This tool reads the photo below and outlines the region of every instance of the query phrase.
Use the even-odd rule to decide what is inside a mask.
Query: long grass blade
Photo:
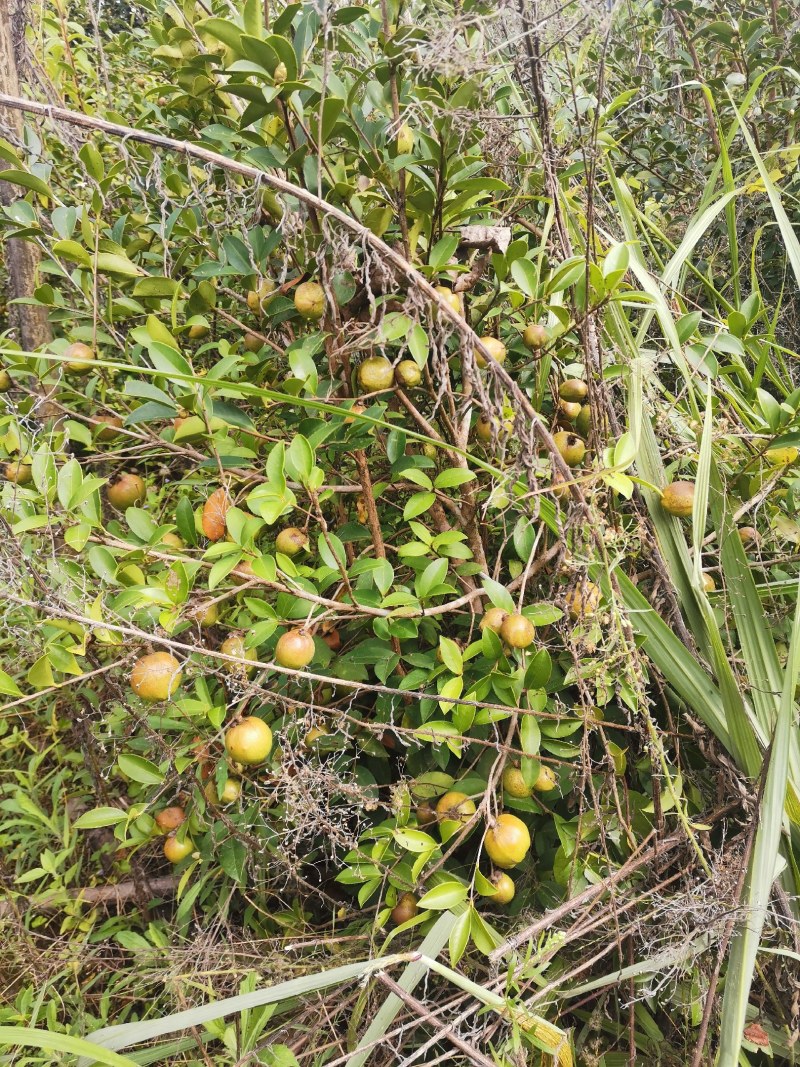
[[[98,1063],[112,1067],[136,1067],[136,1062],[106,1049],[98,1049],[88,1040],[42,1030],[22,1027],[0,1026],[0,1048],[35,1048],[71,1056],[82,1056],[86,1064]]]

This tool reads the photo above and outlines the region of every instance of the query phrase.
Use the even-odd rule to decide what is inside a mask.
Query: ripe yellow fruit
[[[496,889],[490,898],[499,904],[505,905],[511,902],[515,895],[515,884],[511,877],[504,872],[498,871],[492,874],[490,881]]]
[[[661,505],[666,512],[674,516],[683,517],[692,516],[695,491],[695,483],[687,481],[677,481],[667,485],[662,491],[661,498]]]
[[[301,629],[293,629],[281,635],[276,645],[274,654],[275,660],[281,666],[297,670],[305,668],[313,658],[315,649],[313,636]]]
[[[317,282],[304,282],[297,287],[294,294],[294,302],[297,312],[308,321],[318,321],[323,317],[326,302],[323,288]]]
[[[256,289],[248,291],[246,299],[247,305],[252,313],[260,316],[274,297],[276,290],[275,283],[270,279],[266,278],[261,280]]]
[[[405,892],[399,896],[396,904],[391,913],[392,921],[398,926],[408,921],[416,916],[418,912],[418,903],[416,898],[413,893]]]
[[[463,315],[463,308],[461,296],[445,286],[436,286],[435,288],[440,297],[449,305],[451,309],[460,315]]]
[[[586,382],[579,379],[569,379],[560,384],[559,391],[559,395],[562,400],[570,402],[579,402],[585,399],[588,393],[588,386]]]
[[[710,592],[715,590],[716,586],[714,579],[709,573],[704,571],[701,576],[702,585],[705,592]]]
[[[235,802],[241,794],[241,781],[236,778],[228,778],[224,783],[222,789],[218,790],[214,780],[209,780],[204,788],[204,794],[208,802],[215,806],[224,806]]]
[[[177,864],[194,852],[194,843],[187,837],[181,840],[172,833],[164,840],[163,853],[167,860],[173,864]]]
[[[586,452],[586,446],[583,440],[575,434],[568,431],[560,431],[553,435],[553,440],[564,462],[570,467],[578,466],[583,460]]]
[[[741,542],[744,547],[757,547],[760,540],[760,536],[755,528],[751,526],[740,527],[737,532]]]
[[[580,403],[566,401],[560,399],[558,402],[558,410],[560,422],[574,423],[579,416],[582,409]]]
[[[297,555],[301,552],[308,549],[309,545],[309,541],[308,537],[304,531],[295,527],[287,527],[279,532],[276,538],[275,543],[276,550],[288,556],[292,557]]]
[[[549,792],[557,785],[557,777],[554,771],[549,766],[541,765],[538,777],[533,786],[533,790],[537,792]]]
[[[0,369],[0,392],[6,392],[11,388],[12,382],[11,376],[9,375],[8,371],[4,369]]]
[[[255,716],[243,717],[238,723],[228,728],[225,737],[225,745],[228,755],[234,762],[246,765],[255,765],[264,762],[271,752],[273,740],[271,728],[261,719]]]
[[[530,349],[534,351],[538,351],[545,346],[549,338],[549,333],[546,327],[539,324],[534,323],[527,325],[522,334],[523,343]]]
[[[182,551],[185,547],[185,544],[181,537],[173,532],[169,531],[162,536],[161,540],[163,544],[178,551]]]
[[[439,800],[436,806],[436,811],[439,822],[439,829],[441,838],[444,843],[459,832],[462,826],[468,822],[477,809],[474,801],[461,791],[453,790],[444,794]]]
[[[171,698],[180,686],[182,679],[182,672],[179,661],[168,652],[157,652],[143,656],[136,661],[130,675],[130,686],[141,699],[151,702],[161,701]]]
[[[407,359],[400,362],[396,367],[394,372],[396,380],[399,385],[411,388],[418,386],[422,378],[422,371],[414,359]]]
[[[566,599],[568,612],[571,619],[577,620],[583,617],[589,618],[595,615],[601,599],[601,590],[596,584],[587,581],[570,592]]]
[[[306,733],[303,739],[303,744],[305,748],[310,749],[318,739],[324,736],[329,736],[330,732],[324,724],[320,724],[309,729]]]
[[[232,634],[223,641],[220,647],[220,653],[233,657],[240,662],[236,663],[224,661],[224,667],[231,673],[245,676],[251,674],[253,669],[251,663],[258,658],[254,649],[246,649],[244,638],[241,634]]]
[[[202,323],[191,324],[187,332],[190,340],[197,340],[205,338],[211,332],[208,326]]]
[[[484,838],[484,848],[495,865],[502,868],[511,868],[522,862],[531,846],[530,834],[525,823],[514,815],[502,813],[487,831]]]
[[[358,380],[361,388],[367,392],[383,391],[391,388],[394,384],[394,369],[391,363],[387,358],[380,356],[367,357],[358,367]]]
[[[398,155],[405,155],[410,154],[414,151],[415,139],[414,132],[408,123],[403,123],[398,132],[396,139],[396,149]]]
[[[189,611],[189,617],[194,621],[202,628],[209,628],[215,625],[219,618],[219,607],[218,603],[210,602],[202,602]]]
[[[484,336],[479,339],[482,344],[488,351],[491,357],[499,364],[505,363],[507,352],[506,346],[498,339],[491,336]],[[480,351],[475,350],[475,358],[478,368],[484,368],[487,366],[487,360]]]
[[[32,467],[17,460],[8,462],[3,465],[3,475],[6,480],[22,485],[29,483],[32,478]]]
[[[109,503],[117,510],[122,510],[144,502],[146,494],[146,486],[144,481],[138,474],[126,472],[118,475],[108,486],[106,492]]]
[[[64,369],[66,373],[74,375],[82,375],[91,372],[93,362],[96,358],[94,350],[89,346],[80,342],[76,342],[68,346],[64,353],[65,360]]]
[[[481,630],[488,629],[499,635],[503,623],[508,616],[506,611],[497,607],[490,607],[484,614],[479,625]]]
[[[525,782],[521,769],[513,766],[507,766],[504,771],[502,781],[504,791],[514,798],[519,799],[530,797],[531,793],[531,789]]]
[[[159,811],[156,815],[154,820],[156,825],[162,832],[167,833],[175,830],[185,822],[186,818],[185,810],[180,806],[170,806]]]
[[[523,649],[529,647],[534,640],[535,628],[532,622],[526,617],[520,614],[514,613],[506,616],[500,628],[499,634],[502,640],[510,647]]]

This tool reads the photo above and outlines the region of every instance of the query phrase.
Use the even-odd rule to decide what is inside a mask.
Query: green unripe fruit
[[[515,883],[507,873],[499,871],[493,873],[490,880],[495,889],[490,898],[499,904],[504,905],[510,903],[513,899],[515,895]]]
[[[561,383],[559,390],[559,395],[561,399],[569,402],[579,402],[585,399],[588,394],[588,387],[587,383],[579,379],[571,379]]]
[[[89,373],[96,357],[93,349],[84,343],[76,342],[68,346],[64,354],[65,360],[64,369],[67,374],[76,375],[81,375]]]
[[[531,350],[537,351],[543,348],[546,344],[549,338],[549,333],[546,327],[542,325],[534,323],[527,326],[524,330],[522,336],[523,343]]]
[[[325,310],[325,294],[322,286],[314,282],[304,282],[295,289],[294,300],[295,307],[300,316],[308,321],[317,321],[321,319]]]
[[[367,392],[376,392],[390,389],[394,384],[394,369],[391,363],[387,358],[380,356],[369,357],[360,364],[358,370],[358,380],[362,389]]]
[[[488,350],[491,357],[499,364],[505,363],[507,352],[506,346],[499,339],[489,336],[482,336],[480,341],[484,347]],[[478,367],[484,369],[487,365],[487,361],[481,352],[475,350],[475,359]]]
[[[502,781],[504,791],[510,796],[516,799],[521,799],[530,797],[531,793],[531,788],[526,785],[522,772],[518,767],[508,766],[504,771]]]
[[[396,137],[396,149],[398,155],[407,155],[412,153],[414,149],[415,137],[413,130],[408,123],[403,123]]]
[[[422,377],[422,372],[416,361],[412,359],[400,361],[394,371],[396,380],[399,385],[407,387],[415,387],[420,384]]]

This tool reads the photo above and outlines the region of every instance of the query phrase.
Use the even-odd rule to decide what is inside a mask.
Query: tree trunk
[[[2,252],[8,279],[8,301],[32,296],[37,283],[39,252],[35,244],[19,239],[7,239],[2,244]],[[17,48],[15,42],[21,40],[24,27],[21,12],[17,10],[15,0],[0,0],[0,92],[20,96],[17,62]],[[9,304],[9,317],[18,341],[27,352],[51,341],[51,332],[46,308],[23,304]],[[1,180],[2,170],[10,168],[0,160],[0,205],[8,205],[19,196],[19,189]],[[2,109],[4,123],[22,140],[23,124],[21,113],[8,109]]]

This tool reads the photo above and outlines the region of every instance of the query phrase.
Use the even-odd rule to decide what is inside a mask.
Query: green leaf
[[[21,186],[34,191],[46,197],[53,198],[53,192],[44,180],[37,176],[27,171],[11,169],[5,169],[0,172],[0,181]]]
[[[460,468],[450,468],[439,473],[433,483],[435,488],[440,489],[456,487],[470,481],[475,479],[476,475],[471,471]]]
[[[73,828],[81,830],[101,828],[117,824],[126,820],[129,816],[125,810],[107,806],[102,806],[83,813],[73,824]]]
[[[395,828],[392,833],[395,840],[404,850],[414,853],[432,852],[438,847],[438,843],[429,835],[422,831],[411,828]]]
[[[120,771],[134,781],[146,785],[162,785],[165,776],[155,764],[142,757],[128,753],[122,753],[118,758],[118,764]]]
[[[511,274],[516,284],[525,295],[529,297],[535,297],[538,289],[538,274],[536,266],[529,260],[524,258],[514,260],[511,266]]]
[[[442,911],[451,909],[466,900],[468,893],[467,887],[463,883],[455,881],[448,881],[437,886],[426,893],[419,899],[419,907],[428,910],[437,910]]]
[[[463,955],[469,941],[471,925],[471,918],[469,910],[465,910],[457,919],[450,934],[448,948],[451,966],[456,966]]]
[[[11,676],[4,671],[0,669],[0,693],[11,696],[22,696],[22,692],[17,685]]]
[[[515,612],[516,608],[513,599],[507,589],[502,585],[487,576],[482,578],[482,585],[493,605],[507,612]]]
[[[415,582],[415,587],[417,595],[422,599],[429,595],[432,591],[443,582],[448,570],[448,561],[445,559],[438,559],[429,564],[421,574],[417,575]]]
[[[431,250],[428,261],[430,267],[434,270],[439,270],[450,261],[455,252],[458,247],[460,239],[459,235],[454,234],[452,235],[447,235],[438,241]]]
[[[453,640],[441,634],[439,641],[439,649],[442,661],[448,669],[454,674],[461,675],[463,671],[463,659],[462,652],[458,644]]]
[[[6,1048],[23,1047],[36,1048],[58,1053],[63,1063],[63,1055],[84,1057],[84,1063],[89,1064],[99,1063],[111,1067],[136,1067],[137,1061],[121,1056],[102,1048],[83,1039],[64,1034],[22,1027],[8,1026],[0,1026],[0,1047]]]
[[[415,494],[409,498],[404,508],[403,517],[407,520],[415,517],[429,510],[436,498],[434,492],[423,492]]]
[[[102,273],[119,274],[126,276],[137,276],[141,275],[145,272],[124,255],[113,253],[99,252],[96,258],[96,265],[98,272]]]

